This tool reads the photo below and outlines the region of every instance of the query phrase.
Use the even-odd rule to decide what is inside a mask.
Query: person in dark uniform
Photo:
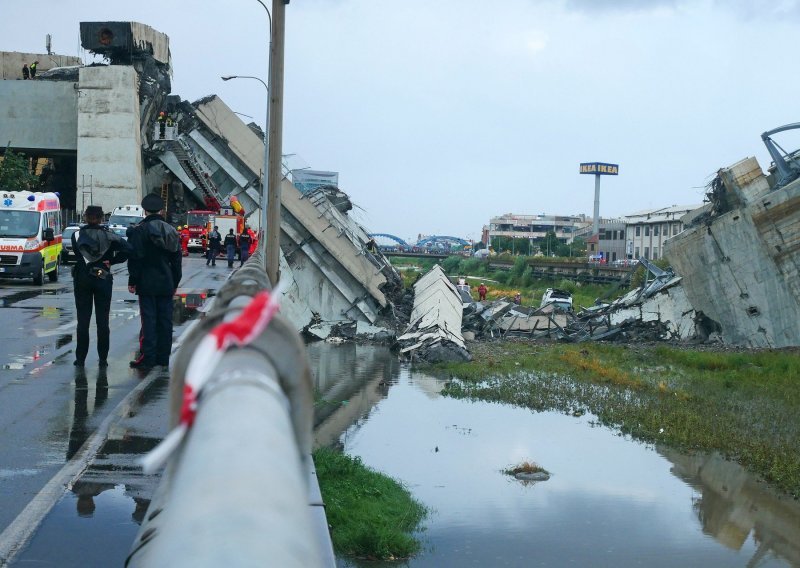
[[[182,256],[179,236],[175,228],[165,222],[160,213],[164,206],[162,199],[152,192],[143,198],[141,205],[147,215],[143,221],[127,230],[128,242],[132,250],[128,261],[129,275],[128,287],[130,292],[138,295],[142,326],[142,357],[131,363],[131,366],[146,371],[157,365],[168,366],[172,342],[172,328],[173,298],[182,276]]]
[[[241,234],[239,236],[240,264],[240,267],[248,260],[250,252],[251,238],[247,227],[244,227]]]
[[[29,69],[27,64],[23,64],[22,71],[23,79],[27,81],[30,77]]]
[[[215,266],[216,259],[219,253],[222,242],[222,238],[218,230],[218,226],[214,226],[212,231],[208,235],[207,263],[205,264]]]
[[[237,246],[237,239],[233,229],[231,228],[228,233],[225,237],[223,244],[225,248],[229,268],[232,268],[234,263]]]
[[[89,327],[94,305],[97,332],[97,350],[101,366],[106,366],[110,340],[109,318],[113,285],[113,277],[110,271],[110,265],[124,262],[128,257],[128,246],[124,239],[101,225],[104,216],[102,207],[91,205],[86,208],[84,215],[86,224],[72,235],[73,250],[76,251],[76,262],[73,268],[74,292],[77,316],[77,340],[75,366],[83,366],[88,352],[89,344]]]

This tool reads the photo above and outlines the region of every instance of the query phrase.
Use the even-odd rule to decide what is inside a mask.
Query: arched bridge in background
[[[411,247],[408,243],[402,239],[394,235],[382,233],[374,233],[369,235],[370,238],[385,238],[391,240],[395,242],[399,245],[403,247]]]
[[[441,245],[448,249],[452,248],[453,245],[460,246],[462,247],[472,245],[469,241],[458,237],[448,236],[439,236],[433,235],[420,240],[416,244],[416,246],[421,247],[436,246]]]
[[[440,236],[434,235],[426,237],[420,240],[413,245],[410,245],[401,238],[391,234],[383,233],[373,233],[368,236],[374,238],[388,239],[404,249],[413,247],[426,248],[436,247],[437,248],[444,248],[448,250],[454,247],[463,247],[472,245],[469,241],[458,237],[450,236]],[[383,243],[376,243],[383,248],[386,248]]]

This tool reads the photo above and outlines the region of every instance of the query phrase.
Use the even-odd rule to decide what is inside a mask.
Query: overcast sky
[[[404,0],[293,0],[286,8],[284,154],[295,153],[292,166],[339,172],[340,186],[362,210],[359,219],[369,230],[414,239],[420,233],[477,238],[490,217],[511,212],[521,214],[593,214],[594,176],[578,174],[579,162],[601,161],[620,164],[620,176],[601,179],[601,216],[616,217],[647,208],[702,203],[705,185],[719,168],[755,155],[765,169],[770,163],[759,134],[777,126],[800,121],[797,46],[800,0],[731,0],[684,2],[668,0]],[[55,53],[82,56],[87,63],[96,59],[80,49],[79,21],[139,21],[169,35],[174,67],[173,93],[189,101],[217,93],[235,111],[253,116],[263,127],[266,104],[264,87],[252,80],[222,82],[219,75],[248,74],[267,79],[267,14],[256,0],[215,2],[60,0],[1,0],[0,51],[42,52],[49,32]],[[788,151],[800,147],[800,135],[775,135]]]

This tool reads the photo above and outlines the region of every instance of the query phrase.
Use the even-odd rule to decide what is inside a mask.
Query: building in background
[[[700,208],[703,204],[693,205],[674,206],[637,212],[623,217],[626,227],[626,255],[630,258],[636,258],[643,257],[649,260],[657,260],[663,257],[664,241],[682,232],[684,228],[681,217],[689,212]]]
[[[489,227],[484,227],[482,241],[491,245],[491,238],[498,237],[534,240],[543,239],[550,231],[554,232],[559,241],[566,244],[571,242],[577,230],[592,225],[585,214],[568,216],[560,215],[526,215],[509,213],[490,219]]]
[[[591,260],[610,262],[627,258],[626,245],[626,222],[622,219],[601,219],[599,221],[599,231],[597,235],[592,235],[593,229],[593,224],[589,224],[575,231],[573,238],[585,238],[587,245],[587,257]]]

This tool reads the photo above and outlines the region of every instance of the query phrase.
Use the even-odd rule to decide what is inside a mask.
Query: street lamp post
[[[269,87],[262,79],[253,76],[230,75],[232,76],[223,76],[220,78],[224,81],[241,78],[252,79],[259,81],[264,87],[267,93],[267,105],[264,146],[264,159],[262,175],[262,191],[260,223],[261,227],[262,239],[266,239],[266,231],[267,209],[270,204],[268,197],[268,176],[267,172],[269,141]]]
[[[270,198],[268,168],[270,148],[269,141],[271,100],[269,88],[267,86],[267,103],[265,137],[264,155],[263,178],[262,183],[263,199],[261,221],[261,233],[265,244],[266,268],[271,277],[277,273],[278,266],[270,267],[271,248],[279,247],[279,243],[269,243],[267,239],[267,219],[280,218],[280,203],[271,203],[275,200]],[[272,65],[272,45],[273,29],[272,16],[270,10],[262,0],[256,0],[265,10],[268,20],[268,62],[267,73],[268,81],[271,81]],[[276,286],[277,282],[271,280],[271,286]],[[277,214],[271,209],[277,206]]]

